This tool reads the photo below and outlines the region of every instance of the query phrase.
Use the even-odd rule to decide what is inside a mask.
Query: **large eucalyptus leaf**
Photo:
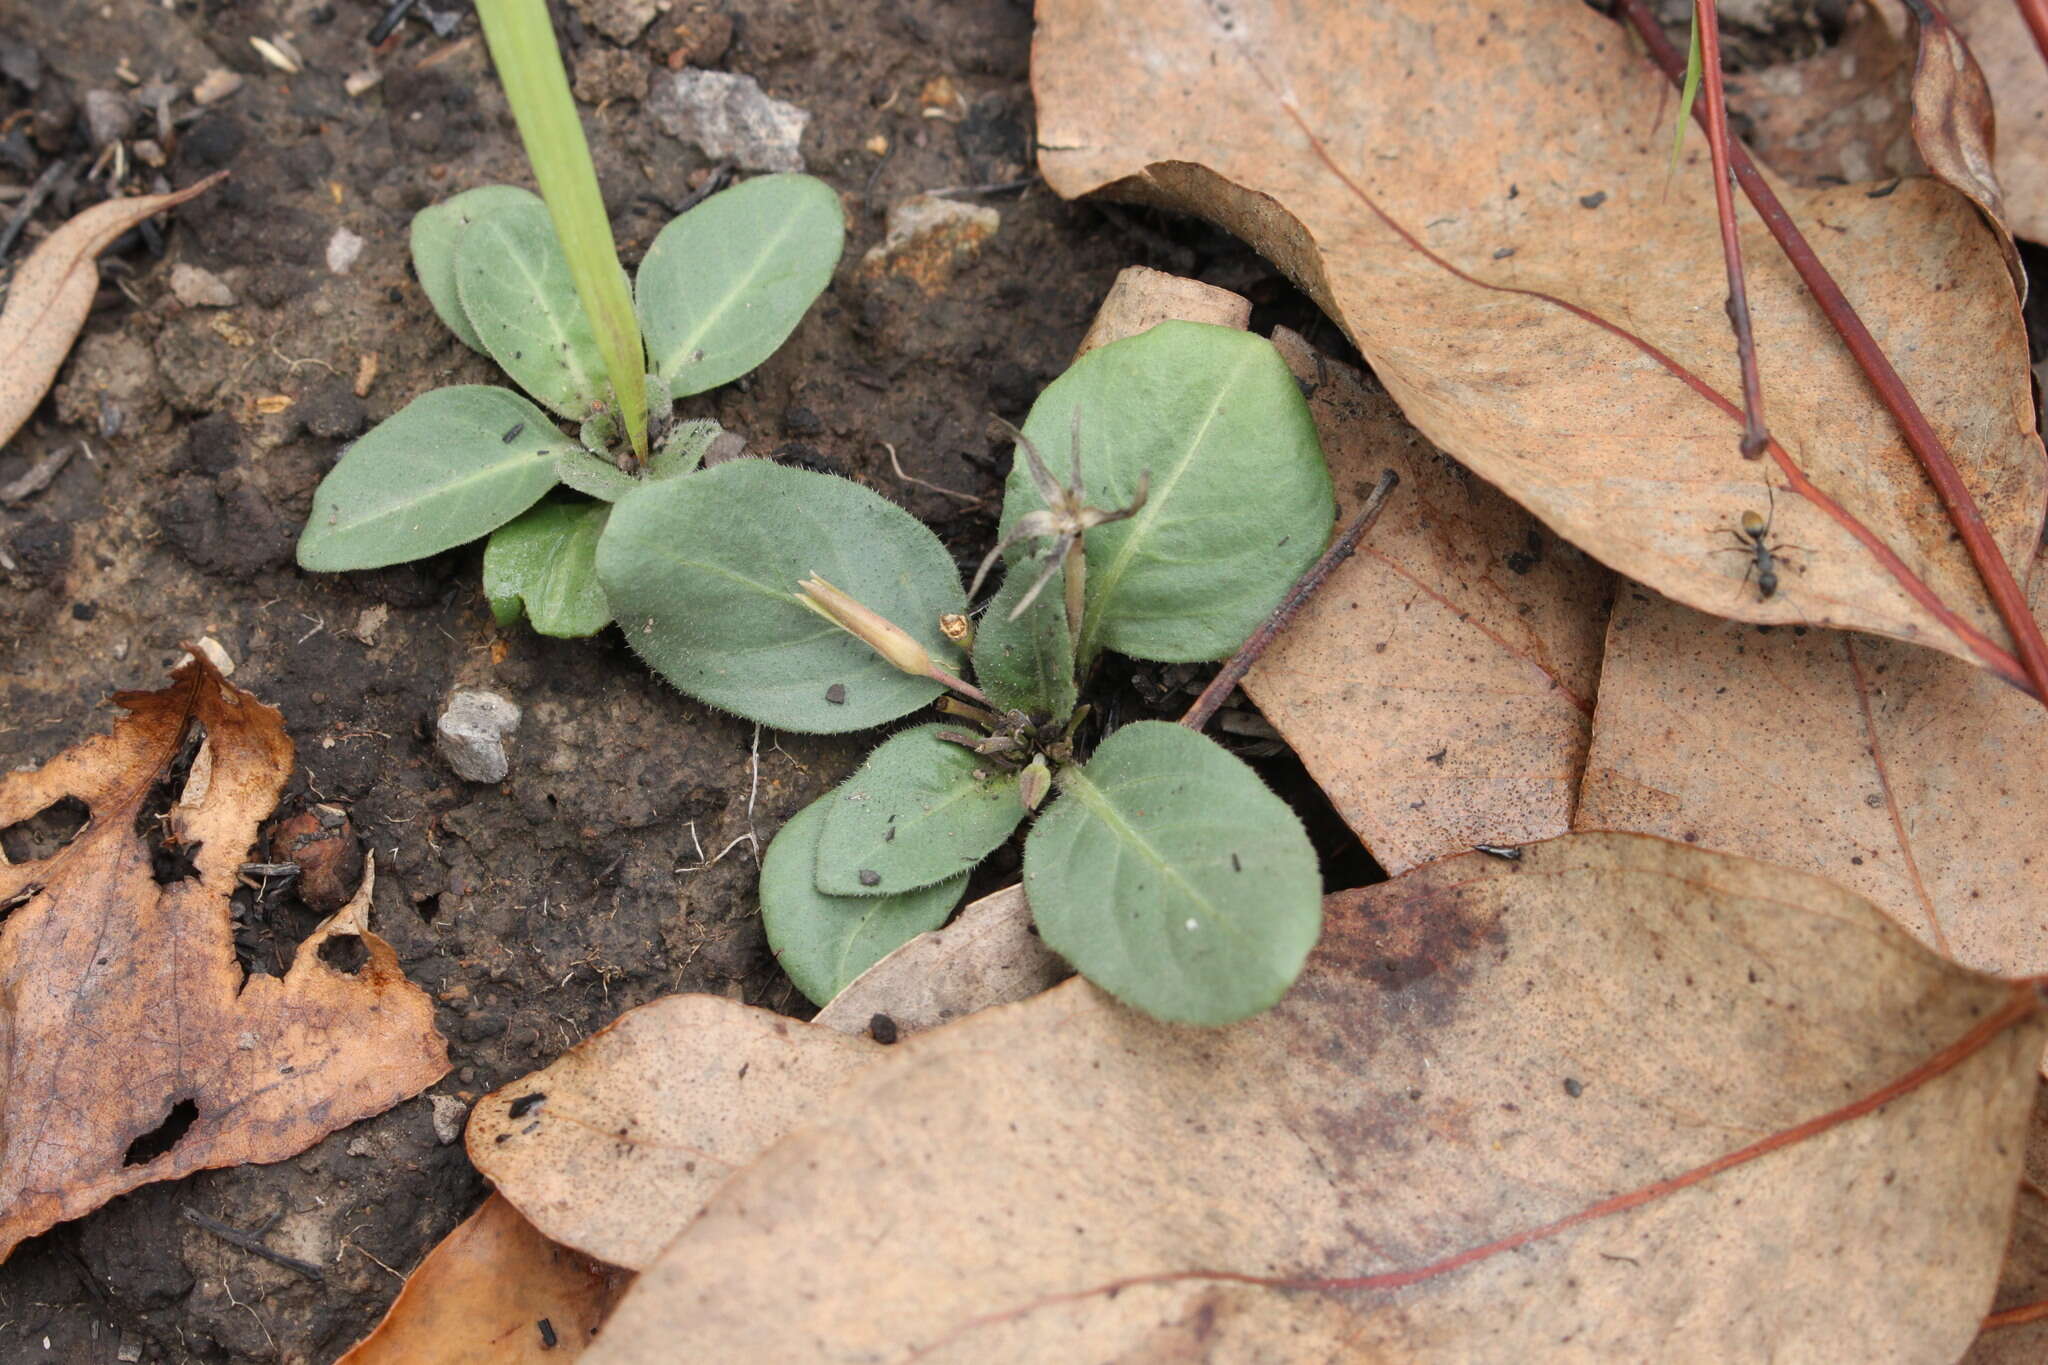
[[[843,213],[836,193],[822,181],[798,173],[757,177],[713,196],[671,221],[650,245],[635,280],[636,304],[653,369],[668,379],[677,398],[701,392],[740,377],[766,360],[787,338],[830,280],[843,246]]]
[[[331,571],[372,568],[425,557],[484,536],[526,510],[556,483],[556,458],[576,448],[536,406],[509,390],[489,386],[450,386],[425,393],[353,443],[315,491],[311,516],[297,546],[298,563],[308,570]]]
[[[1266,339],[1224,327],[1174,321],[1087,353],[1041,394],[1023,428],[1057,478],[1069,479],[1072,414],[1079,409],[1083,476],[1088,503],[1103,510],[1126,507],[1149,472],[1149,498],[1135,517],[1091,529],[1086,535],[1087,609],[1078,653],[1084,669],[1105,646],[1138,658],[1182,663],[1227,657],[1277,605],[1288,588],[1324,549],[1335,515],[1330,481],[1307,405],[1280,356]],[[1024,514],[1044,506],[1020,457],[1013,467],[1004,500],[1003,534]],[[1012,563],[1040,547],[1025,541],[1012,555]]]
[[[982,617],[975,636],[972,653],[976,682],[1001,710],[1015,709],[1063,723],[1075,708],[1077,693],[1073,646],[1064,606],[1064,571],[1056,571],[1023,614],[1013,621],[1010,616],[1045,569],[1043,554],[1015,563]]]
[[[941,684],[893,668],[865,644],[800,604],[796,584],[815,572],[907,631],[948,671],[959,670],[960,653],[938,630],[939,615],[964,611],[964,595],[952,559],[934,535],[908,513],[847,479],[742,458],[684,477],[650,482],[618,501],[598,552],[598,569],[615,615],[636,651],[683,692],[762,724],[802,733],[836,733],[872,727],[908,713],[939,694]]]
[[[490,356],[529,394],[565,418],[582,421],[605,399],[609,389],[595,335],[580,302],[548,210],[537,199],[530,203],[505,203],[468,226],[455,241],[455,274],[462,308]]]
[[[455,270],[456,243],[472,223],[508,204],[540,204],[538,197],[526,189],[507,185],[488,185],[462,192],[416,213],[410,226],[410,244],[415,271],[423,289],[441,320],[472,350],[489,354],[460,303]]]
[[[928,725],[897,734],[874,750],[858,771],[831,796],[817,852],[816,886],[828,895],[867,896],[910,891],[964,874],[1004,842],[1024,817],[1016,776],[960,744],[938,738],[945,726]]]
[[[1297,817],[1242,762],[1196,732],[1166,722],[1142,721],[1118,729],[1083,766],[1060,773],[1061,796],[1038,819],[1025,844],[1024,887],[1043,940],[1098,986],[1155,1018],[1206,1025],[1226,1024],[1269,1008],[1287,991],[1321,932],[1321,887],[1315,854]]]
[[[793,816],[770,843],[761,865],[759,888],[763,929],[779,964],[808,999],[822,1005],[874,963],[910,939],[943,925],[961,898],[969,878],[966,871],[929,887],[894,895],[838,897],[818,891],[813,875],[818,842],[833,795],[828,794]]]
[[[596,574],[595,551],[610,512],[606,504],[544,501],[493,533],[485,548],[482,586],[500,625],[516,623],[522,609],[537,633],[558,637],[584,637],[597,633],[612,617]]]

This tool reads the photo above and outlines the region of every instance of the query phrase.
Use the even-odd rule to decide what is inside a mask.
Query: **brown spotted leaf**
[[[1618,596],[1611,624],[1576,827],[1654,833],[1813,872],[1868,897],[1932,947],[1966,965],[2015,977],[2048,973],[2048,879],[2039,842],[2048,824],[2048,712],[1997,680],[1941,655],[1839,632],[1756,628],[1709,617],[1630,584]],[[2048,573],[2036,566],[2031,595],[2036,617],[2048,623]],[[1794,573],[1785,592],[1802,590]]]
[[[2048,1084],[2039,1089],[2027,1137],[2023,1179],[2011,1237],[1990,1317],[1962,1361],[1962,1365],[2037,1365],[2048,1358],[2048,1313],[2040,1310],[2048,1300]]]
[[[370,883],[303,943],[285,976],[243,975],[231,938],[231,903],[239,872],[292,769],[292,749],[278,712],[227,682],[204,660],[194,656],[162,691],[117,695],[125,714],[108,735],[83,741],[37,770],[0,776],[0,828],[28,819],[70,798],[85,804],[90,818],[73,840],[49,857],[0,866],[0,1040],[0,1257],[24,1239],[146,1183],[213,1167],[285,1159],[330,1133],[418,1093],[448,1069],[427,996],[405,980],[390,946],[367,930]],[[206,737],[168,812],[147,804],[195,725]],[[160,839],[160,874],[152,876],[152,842]]]
[[[588,1359],[608,1365],[758,1359],[846,1362],[1524,1360],[1945,1360],[1965,1349],[1991,1296],[2010,1222],[2042,1031],[2033,992],[1943,962],[1861,899],[1816,878],[1641,836],[1571,836],[1529,847],[1516,864],[1469,853],[1329,901],[1327,936],[1294,992],[1272,1012],[1224,1030],[1162,1026],[1119,1007],[1083,980],[911,1039],[850,1082],[827,1110],[726,1183],[622,1301]],[[1800,1137],[1793,1126],[1880,1096],[1889,1100]],[[1784,1132],[1782,1144],[1710,1174],[1706,1165]],[[1899,1084],[1938,1054],[1955,1061],[1914,1088]]]
[[[30,416],[54,380],[90,310],[99,280],[96,258],[115,239],[144,220],[197,196],[226,176],[221,171],[177,192],[109,200],[80,212],[38,245],[15,272],[0,317],[0,445],[4,445]]]
[[[1403,412],[1430,440],[1599,560],[1701,610],[1753,621],[1806,620],[1897,636],[2012,674],[2004,630],[1911,453],[1801,282],[1746,205],[1740,219],[1768,418],[1781,446],[1759,464],[1740,458],[1737,357],[1721,305],[1726,286],[1704,143],[1693,137],[1675,175],[1669,166],[1673,90],[1622,29],[1578,0],[1487,6],[1463,0],[1236,0],[1226,7],[1206,0],[1043,0],[1032,60],[1044,176],[1063,195],[1099,193],[1205,214],[1254,244],[1308,291],[1355,343]],[[1881,199],[1859,186],[1785,191],[1783,201],[1917,396],[2009,559],[2026,557],[2048,505],[2048,477],[2034,424],[2024,329],[1998,240],[1968,200],[1932,180],[1909,180]],[[1813,548],[1798,601],[1743,589],[1741,563],[1714,553],[1746,511],[1766,509],[1765,478],[1777,485],[1775,537]],[[1797,470],[1812,491],[1788,496]]]
[[[337,1365],[563,1365],[581,1355],[632,1276],[546,1240],[500,1195],[495,1195],[438,1244],[414,1270],[378,1327],[343,1357]]]

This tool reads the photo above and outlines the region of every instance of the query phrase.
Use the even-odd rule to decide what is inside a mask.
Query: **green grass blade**
[[[1686,72],[1683,80],[1671,158],[1671,168],[1675,170],[1682,151],[1686,132],[1701,84],[1703,69],[1703,59],[1698,14],[1695,8],[1690,34]]]

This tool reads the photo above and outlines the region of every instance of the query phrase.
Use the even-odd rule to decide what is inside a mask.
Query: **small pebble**
[[[521,716],[520,708],[502,696],[490,691],[467,689],[454,692],[436,724],[438,752],[458,776],[468,781],[483,783],[501,782],[509,773],[509,762],[503,740],[517,729]]]

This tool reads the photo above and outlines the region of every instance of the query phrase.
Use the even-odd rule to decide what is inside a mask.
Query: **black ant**
[[[1776,594],[1779,584],[1777,568],[1779,557],[1787,549],[1811,553],[1806,547],[1768,541],[1775,515],[1775,488],[1767,482],[1766,486],[1770,499],[1770,514],[1762,517],[1752,509],[1741,513],[1738,527],[1723,528],[1738,542],[1736,546],[1724,547],[1718,552],[1745,553],[1752,560],[1745,570],[1743,582],[1746,586],[1754,573],[1760,601],[1767,601]]]

